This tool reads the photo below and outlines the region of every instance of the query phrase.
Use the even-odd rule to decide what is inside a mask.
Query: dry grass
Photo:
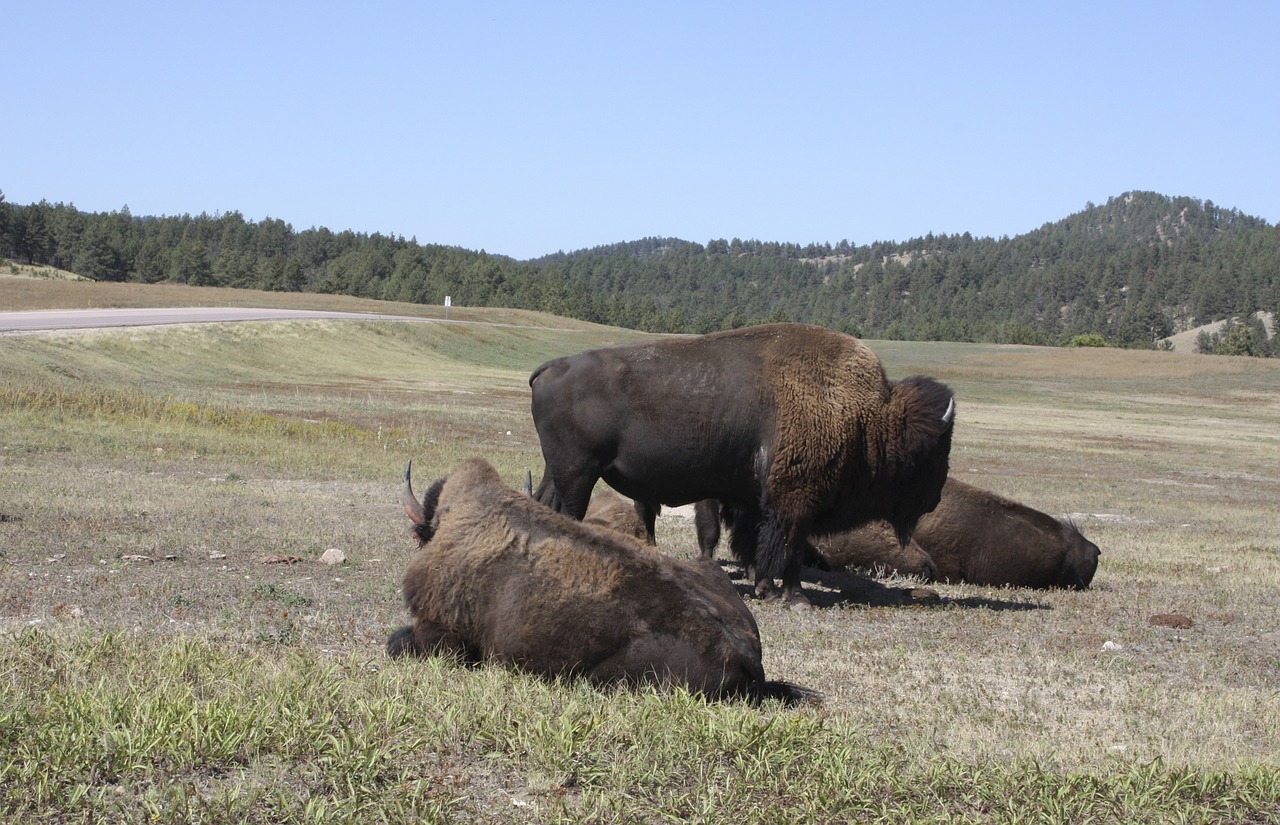
[[[425,671],[501,714],[605,714],[603,724],[556,758],[556,728],[539,745],[464,745],[447,757],[466,780],[455,816],[528,820],[662,818],[717,822],[696,808],[748,811],[738,821],[769,821],[810,810],[812,817],[894,821],[1021,821],[997,801],[1016,798],[1042,821],[1257,820],[1280,812],[1280,550],[1275,505],[1280,492],[1280,365],[1266,361],[1134,352],[875,342],[893,377],[927,372],[951,384],[960,399],[953,473],[1048,512],[1071,515],[1104,552],[1093,589],[1080,593],[941,586],[937,604],[903,605],[895,590],[919,583],[831,574],[809,581],[820,609],[804,612],[752,602],[764,636],[767,673],[825,691],[823,707],[750,717],[781,720],[770,745],[801,763],[759,774],[733,761],[746,740],[708,744],[701,782],[670,784],[691,770],[674,726],[743,726],[754,711],[663,704],[667,699],[549,686],[527,705],[528,679],[447,668]],[[272,680],[258,669],[277,652],[340,663],[345,701],[384,680],[381,643],[404,616],[396,588],[411,546],[395,496],[402,463],[411,456],[425,481],[471,454],[487,455],[512,482],[542,464],[528,412],[527,373],[548,356],[635,337],[599,328],[577,331],[435,328],[430,325],[312,322],[0,338],[0,662],[7,668],[0,689],[20,695],[44,677],[25,671],[32,629],[56,657],[98,638],[133,638],[162,663],[174,644],[202,647],[215,669],[237,655],[259,663],[232,679]],[[689,519],[664,515],[658,539],[673,553],[695,552]],[[669,743],[645,754],[652,781],[623,754],[635,735]],[[1173,611],[1193,619],[1189,630],[1152,626],[1148,617]],[[789,776],[787,796],[761,797],[769,775]],[[331,569],[317,560],[327,547],[341,547],[349,562]],[[1057,793],[1081,808],[1056,818],[1048,798]],[[1227,789],[1182,794],[1178,779]],[[860,794],[892,813],[879,815],[850,801]],[[422,735],[407,721],[387,741]],[[13,746],[0,717],[0,758]],[[1221,801],[1248,789],[1250,802]],[[1155,800],[1141,813],[1148,780]],[[146,780],[164,789],[163,768]]]

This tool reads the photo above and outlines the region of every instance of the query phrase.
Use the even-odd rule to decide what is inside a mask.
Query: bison
[[[934,511],[921,519],[913,537],[934,562],[937,580],[1039,588],[1062,588],[1085,589],[1090,585],[1099,563],[1100,549],[1071,524],[1009,499],[950,477],[944,486],[941,501]]]
[[[1098,565],[1101,550],[1074,526],[1027,506],[953,478],[947,478],[938,507],[921,518],[907,546],[900,545],[888,524],[876,522],[848,531],[813,540],[818,557],[832,567],[876,567],[935,580],[1002,586],[1085,589],[1090,585]],[[711,556],[719,536],[717,502],[699,502],[697,512],[699,545],[704,556]],[[732,529],[735,525],[733,512],[727,509],[719,516]]]
[[[713,498],[731,504],[752,529],[735,531],[734,555],[756,567],[757,593],[764,594],[780,576],[786,598],[802,601],[799,564],[810,534],[836,533],[879,518],[888,522],[903,543],[921,516],[936,505],[947,474],[955,407],[952,391],[932,378],[912,377],[890,385],[877,355],[856,338],[818,327],[799,324],[770,324],[693,337],[588,351],[543,363],[530,376],[533,416],[546,466],[535,497],[560,512],[581,520],[599,478],[646,509],[650,535],[660,505],[680,505]]]
[[[776,698],[795,702],[810,693],[787,683],[765,681],[757,623],[724,572],[712,562],[676,559],[608,529],[580,523],[557,513],[504,484],[490,463],[474,457],[432,485],[420,502],[412,492],[410,463],[405,469],[401,499],[420,545],[403,578],[403,596],[414,621],[393,633],[386,646],[389,656],[451,654],[466,662],[500,662],[541,676],[582,676],[598,684],[627,683],[677,684],[712,697]]]

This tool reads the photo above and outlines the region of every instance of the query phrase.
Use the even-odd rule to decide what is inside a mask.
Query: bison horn
[[[412,458],[406,464],[400,495],[400,501],[408,515],[414,523],[420,526],[426,526],[427,518],[422,503],[415,497],[411,484],[411,472]]]
[[[522,489],[525,495],[532,497],[533,493],[531,474],[531,470],[527,469],[525,478]]]
[[[948,406],[941,419],[945,423],[950,424],[954,416],[955,407],[954,396],[951,396]]]

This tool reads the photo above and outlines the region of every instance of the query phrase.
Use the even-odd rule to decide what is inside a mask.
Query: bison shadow
[[[847,570],[824,570],[812,567],[803,567],[802,580],[812,586],[805,591],[813,607],[826,609],[854,604],[876,607],[912,606],[933,608],[944,607],[984,608],[995,611],[1028,611],[1053,609],[1050,605],[1033,602],[1023,602],[977,597],[943,597],[930,587],[894,587]],[[750,604],[759,600],[755,598],[754,582],[744,567],[731,560],[717,559],[719,564],[729,576],[742,598]]]

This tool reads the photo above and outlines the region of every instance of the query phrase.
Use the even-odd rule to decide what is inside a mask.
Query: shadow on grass
[[[1033,602],[1015,601],[972,596],[968,597],[947,597],[926,586],[896,587],[844,570],[825,571],[816,568],[804,567],[802,574],[803,592],[815,609],[860,605],[875,607],[910,606],[914,607],[945,608],[949,607],[980,608],[996,611],[1028,611],[1053,609],[1050,605]],[[747,576],[744,568],[733,561],[717,560],[730,577],[739,593],[749,604],[756,600],[753,583]]]

